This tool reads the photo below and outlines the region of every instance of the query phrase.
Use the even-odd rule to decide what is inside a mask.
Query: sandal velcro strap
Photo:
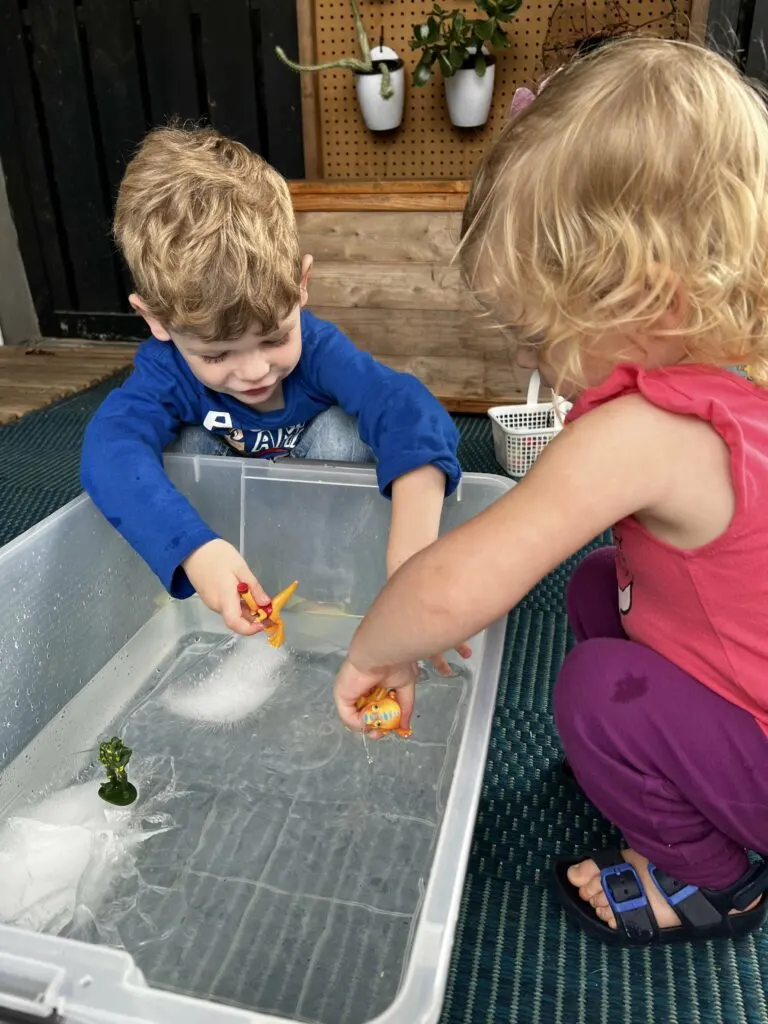
[[[762,860],[751,865],[746,874],[726,891],[729,895],[732,909],[743,911],[768,890],[768,863]]]
[[[657,888],[669,904],[683,921],[694,929],[706,929],[714,926],[721,922],[722,914],[707,898],[698,887],[680,882],[649,862],[648,870]]]
[[[668,903],[685,923],[695,929],[708,929],[717,927],[732,910],[743,911],[768,890],[768,864],[761,861],[752,865],[745,874],[731,886],[720,890],[701,888],[678,881],[654,865],[649,864],[649,872],[655,884]]]
[[[623,859],[618,850],[606,850],[592,856],[600,871],[603,890],[614,913],[618,928],[634,940],[652,941],[658,930],[657,924],[639,877],[634,867]]]

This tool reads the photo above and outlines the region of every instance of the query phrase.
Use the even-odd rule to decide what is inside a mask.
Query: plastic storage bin
[[[123,876],[112,880],[97,906],[111,907],[113,933],[79,927],[48,934],[20,927],[0,926],[0,1009],[73,1024],[272,1024],[300,1019],[329,1024],[434,1024],[439,1017],[485,762],[501,660],[504,626],[500,621],[475,640],[469,670],[453,682],[424,683],[413,740],[368,744],[342,729],[333,716],[329,683],[346,641],[383,581],[388,512],[370,470],[295,463],[272,465],[236,459],[171,456],[168,473],[216,531],[241,547],[271,591],[298,577],[301,597],[315,607],[314,617],[298,608],[287,617],[288,645],[298,646],[278,689],[249,722],[253,735],[247,760],[231,764],[242,735],[235,726],[187,725],[162,739],[163,703],[175,684],[168,674],[194,675],[200,658],[240,657],[245,679],[266,647],[240,647],[196,599],[175,603],[85,496],[77,499],[0,551],[0,829],[33,798],[93,769],[95,741],[126,725],[135,750],[130,774],[140,774],[138,808],[168,781],[162,773],[175,754],[173,823],[148,838],[133,854],[148,883],[137,895]],[[513,485],[503,478],[467,475],[445,508],[443,529],[451,529],[486,508]],[[133,917],[129,936],[115,914],[139,897],[150,941],[139,941]],[[292,667],[324,665],[322,678],[291,676]],[[152,748],[154,775],[142,776],[142,742]],[[200,807],[208,814],[200,836],[188,832]],[[182,850],[184,877],[169,877]],[[426,799],[433,815],[407,813]],[[295,705],[289,687],[307,687]],[[381,855],[371,857],[370,835]],[[200,855],[213,854],[200,871]]]
[[[534,371],[530,379],[526,403],[522,405],[501,406],[492,408],[487,412],[491,420],[496,460],[511,477],[519,479],[529,471],[543,450],[562,428],[571,404],[558,396],[553,396],[552,402],[539,402],[540,380],[538,372]]]

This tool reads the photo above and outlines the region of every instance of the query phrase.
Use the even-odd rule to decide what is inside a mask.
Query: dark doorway
[[[297,51],[296,7],[291,0],[0,0],[0,150],[12,212],[43,335],[97,338],[144,337],[140,321],[130,313],[126,300],[129,284],[110,237],[113,200],[127,160],[149,127],[176,117],[206,121],[260,153],[289,178],[304,177],[299,77],[281,64],[274,54],[276,44]]]

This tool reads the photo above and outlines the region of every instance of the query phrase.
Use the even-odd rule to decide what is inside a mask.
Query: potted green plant
[[[426,23],[414,26],[411,49],[422,53],[413,73],[413,85],[423,88],[429,81],[436,63],[444,77],[446,97],[451,121],[457,127],[479,127],[486,123],[490,112],[495,80],[495,57],[492,51],[508,48],[511,43],[504,25],[514,18],[523,0],[476,0],[476,6],[483,16],[471,19],[459,10],[446,11],[436,2]]]
[[[290,60],[280,46],[276,48],[277,57],[294,70],[301,73],[315,73],[338,68],[351,70],[355,77],[357,97],[366,127],[372,131],[387,131],[397,128],[402,123],[405,97],[404,62],[395,51],[384,45],[383,31],[379,47],[371,48],[357,0],[350,0],[354,21],[360,56],[343,58],[318,65],[302,65]]]

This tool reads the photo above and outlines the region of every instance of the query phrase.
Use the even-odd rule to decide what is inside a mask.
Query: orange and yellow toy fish
[[[367,694],[360,697],[356,703],[357,710],[362,713],[363,722],[368,728],[382,732],[394,732],[405,739],[411,736],[413,730],[400,728],[401,714],[401,708],[395,697],[395,690],[387,690],[383,687],[376,687]]]

